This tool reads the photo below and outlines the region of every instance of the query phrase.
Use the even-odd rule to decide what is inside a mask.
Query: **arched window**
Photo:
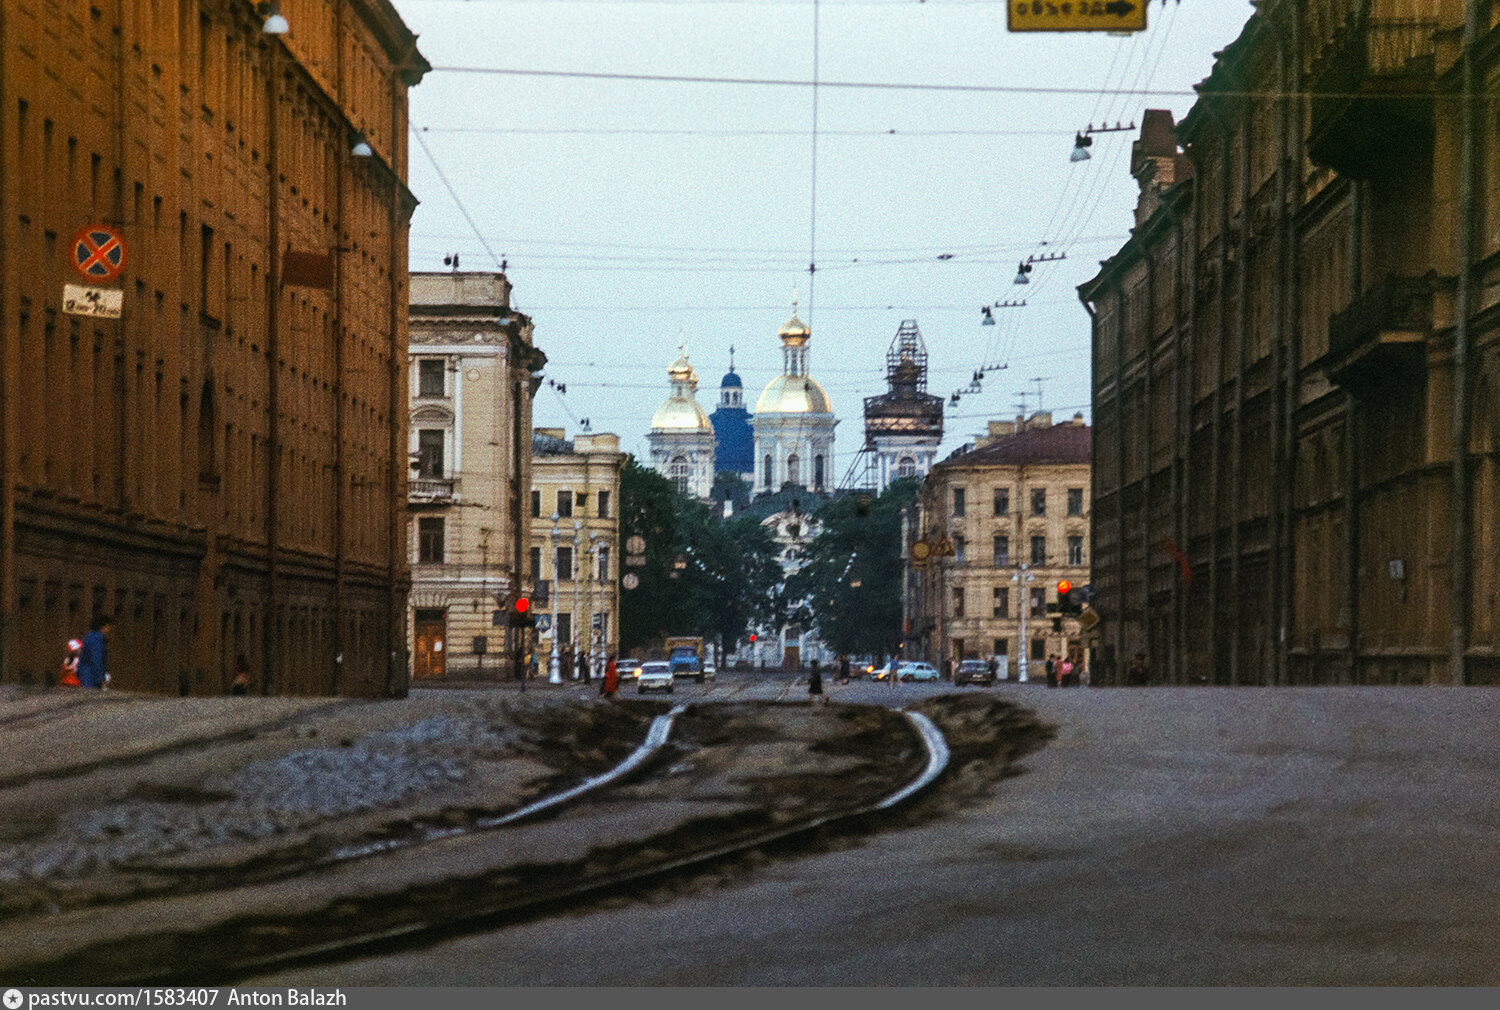
[[[904,456],[898,460],[897,476],[902,478],[915,476],[916,472],[916,466],[915,461],[912,457]]]
[[[813,467],[813,485],[815,489],[821,490],[825,482],[825,460],[823,455],[819,454],[814,456]]]
[[[773,483],[773,458],[771,454],[765,454],[763,462],[763,481],[764,485],[767,490],[774,490]]]
[[[800,460],[798,455],[794,453],[787,457],[787,482],[794,485],[800,484]]]
[[[685,456],[678,455],[672,458],[668,467],[668,477],[682,493],[688,493],[691,474],[691,467]]]

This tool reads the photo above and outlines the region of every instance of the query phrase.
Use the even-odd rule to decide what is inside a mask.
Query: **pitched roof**
[[[1048,427],[1032,429],[1004,436],[980,448],[955,452],[936,466],[1067,464],[1089,464],[1092,458],[1091,445],[1092,430],[1090,426],[1066,422]]]

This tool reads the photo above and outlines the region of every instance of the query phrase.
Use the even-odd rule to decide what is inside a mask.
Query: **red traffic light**
[[[524,614],[529,611],[531,603],[528,597],[524,596],[520,596],[515,599],[513,603],[513,609],[516,614]]]
[[[757,640],[757,636],[754,632],[749,635],[749,640],[752,644]]]
[[[1061,596],[1068,594],[1072,588],[1071,582],[1068,580],[1060,580],[1057,585],[1057,593]]]

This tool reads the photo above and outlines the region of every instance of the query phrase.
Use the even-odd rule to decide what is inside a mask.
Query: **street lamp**
[[[551,515],[552,523],[550,534],[552,551],[553,584],[551,594],[551,632],[552,640],[548,679],[551,684],[561,684],[558,623],[559,569],[558,563],[559,515],[555,512]]]
[[[591,667],[595,676],[600,676],[603,665],[603,622],[599,613],[600,607],[596,605],[595,582],[598,581],[598,593],[602,600],[605,589],[600,570],[600,555],[604,545],[605,535],[597,530],[589,533],[591,544],[590,548],[589,593],[590,627],[591,643],[590,657]]]
[[[1030,603],[1028,588],[1035,579],[1035,573],[1029,570],[1028,565],[1022,564],[1019,569],[1012,577],[1012,582],[1018,586],[1020,609],[1020,636],[1018,666],[1018,680],[1023,683],[1028,681],[1028,654],[1029,644],[1027,636],[1027,620]]]
[[[582,550],[582,528],[583,524],[581,520],[575,520],[573,527],[574,531],[573,540],[573,564],[577,566]],[[575,619],[569,625],[577,625],[576,617],[581,613],[581,593],[580,580],[574,577],[575,598],[573,612]],[[575,647],[574,652],[571,675],[577,679],[577,659],[579,650]],[[573,641],[578,641],[580,637],[577,633],[576,628],[570,628]]]

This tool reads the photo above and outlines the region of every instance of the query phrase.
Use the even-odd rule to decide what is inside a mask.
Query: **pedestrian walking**
[[[1052,688],[1057,687],[1056,674],[1056,667],[1053,654],[1048,654],[1046,660],[1045,666],[1046,680],[1047,687]]]
[[[107,658],[107,637],[112,627],[112,620],[109,615],[99,614],[92,620],[89,632],[82,639],[77,671],[80,684],[83,688],[103,689],[110,680],[109,666]]]
[[[822,676],[818,659],[811,660],[808,688],[810,702],[821,702],[826,701],[823,686]]]
[[[235,669],[235,675],[231,684],[229,694],[236,696],[242,696],[250,694],[251,680],[250,667],[246,656],[242,653],[237,655]]]
[[[1073,675],[1074,665],[1070,659],[1063,657],[1059,664],[1059,684],[1063,687],[1067,687],[1074,686]]]
[[[617,660],[612,653],[607,659],[600,693],[602,697],[613,698],[617,695],[619,682]]]
[[[1127,683],[1131,686],[1145,686],[1149,680],[1149,675],[1146,663],[1145,653],[1137,652],[1127,674]]]
[[[840,665],[839,670],[842,684],[847,686],[850,682],[851,676],[851,663],[850,658],[847,654],[843,654],[840,658]]]
[[[78,676],[78,664],[83,642],[78,639],[70,639],[67,644],[67,650],[61,667],[59,684],[62,686],[76,687],[81,685]]]
[[[989,674],[991,683],[994,683],[998,678],[998,661],[995,655],[991,654],[988,659],[987,663],[987,667]]]

